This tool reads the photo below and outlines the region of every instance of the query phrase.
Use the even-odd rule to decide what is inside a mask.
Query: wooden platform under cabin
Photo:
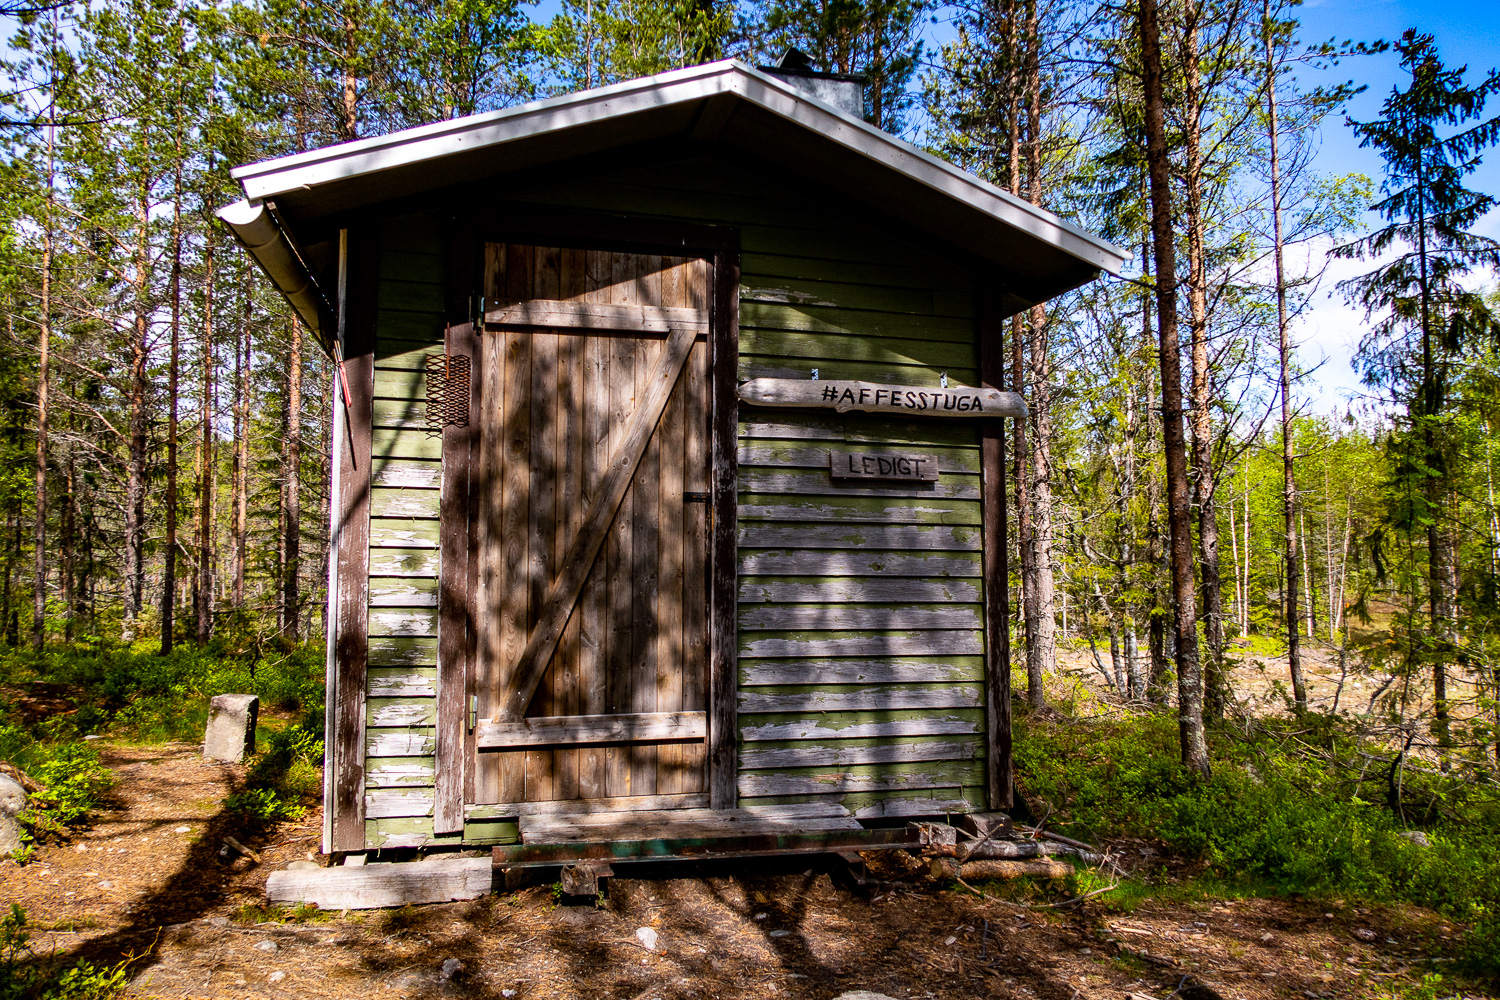
[[[592,861],[750,857],[767,855],[909,848],[916,845],[916,833],[905,826],[897,829],[867,829],[844,808],[832,802],[716,810],[704,808],[649,811],[553,813],[521,816],[520,823],[521,844],[496,846],[493,854],[496,867],[518,868]]]

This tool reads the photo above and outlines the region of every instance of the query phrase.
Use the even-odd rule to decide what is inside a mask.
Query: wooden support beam
[[[267,880],[267,893],[272,904],[279,905],[316,904],[320,910],[366,909],[474,899],[488,894],[503,884],[490,858],[441,857],[420,861],[272,872]]]
[[[737,707],[735,698],[738,676],[737,603],[738,511],[738,399],[735,387],[738,363],[740,263],[738,249],[716,251],[713,258],[713,323],[711,375],[711,491],[709,617],[708,761],[710,801],[713,809],[733,809],[738,798]]]
[[[562,572],[555,578],[544,599],[534,627],[512,675],[513,687],[502,695],[499,717],[500,721],[520,721],[534,695],[592,567],[691,350],[696,334],[687,328],[673,331],[652,378],[647,398],[633,414],[596,499],[583,520],[579,533],[562,562]]]
[[[481,722],[476,726],[475,739],[478,748],[488,749],[530,746],[633,742],[653,742],[702,740],[707,732],[706,712],[667,712],[630,714],[526,718],[512,722]]]
[[[1003,418],[982,421],[981,463],[982,467],[984,616],[985,630],[986,786],[988,807],[994,811],[1012,807],[1013,781],[1009,622],[1008,538],[1005,471],[1005,428]],[[980,291],[978,332],[982,381],[988,389],[1004,384],[1004,327],[999,284],[990,284]]]
[[[368,660],[368,606],[369,518],[377,274],[377,233],[369,226],[351,230],[347,236],[345,322],[340,364],[346,397],[345,426],[334,431],[346,435],[340,450],[339,495],[334,499],[339,523],[336,571],[338,577],[334,651],[337,679],[334,704],[329,705],[334,741],[329,750],[331,796],[324,806],[331,811],[329,849],[335,851],[362,850],[365,845],[365,700]]]

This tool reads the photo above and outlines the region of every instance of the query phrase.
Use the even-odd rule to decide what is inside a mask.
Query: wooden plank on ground
[[[292,906],[314,903],[320,910],[366,909],[476,899],[503,887],[503,880],[498,884],[491,857],[467,858],[452,857],[419,861],[272,872],[267,881],[267,894],[272,904]]]

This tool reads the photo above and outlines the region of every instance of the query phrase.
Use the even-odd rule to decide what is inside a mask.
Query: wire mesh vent
[[[471,360],[467,357],[443,354],[431,354],[426,357],[426,419],[428,433],[440,436],[444,427],[467,427],[469,418]]]

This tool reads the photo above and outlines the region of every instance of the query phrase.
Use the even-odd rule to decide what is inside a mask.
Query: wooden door
[[[614,805],[659,808],[706,806],[705,732],[708,594],[709,386],[709,261],[694,258],[497,243],[485,247],[484,324],[478,342],[479,404],[477,466],[470,497],[477,537],[472,776],[467,800],[477,804],[629,799]]]

